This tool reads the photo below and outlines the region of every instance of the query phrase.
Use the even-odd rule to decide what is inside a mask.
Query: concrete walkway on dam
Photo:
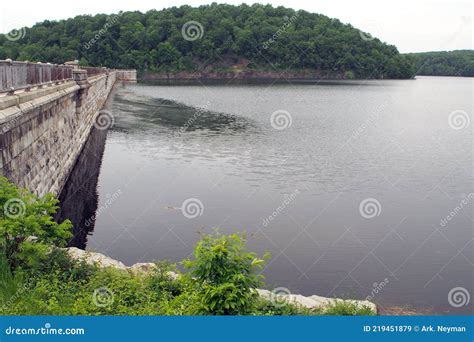
[[[31,63],[6,60],[0,62],[0,177],[5,177],[19,186],[27,189],[40,196],[49,193],[59,195],[93,127],[103,114],[103,120],[108,120],[111,113],[101,110],[116,82],[136,82],[136,70],[120,70],[91,67],[79,67],[76,62],[63,65],[55,65],[47,63]]]

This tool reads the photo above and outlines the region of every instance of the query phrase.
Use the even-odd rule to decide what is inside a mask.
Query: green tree
[[[38,262],[48,249],[50,245],[64,246],[72,235],[71,231],[72,223],[68,220],[58,224],[54,221],[52,216],[56,213],[58,200],[51,195],[39,197],[15,186],[5,178],[0,178],[0,250],[6,257],[11,268],[14,269],[23,264],[31,265]]]
[[[180,60],[181,54],[174,46],[169,43],[160,43],[156,48],[152,50],[150,54],[152,58],[153,67],[157,69],[161,66],[174,66],[178,65]]]
[[[202,313],[217,315],[236,315],[247,314],[253,310],[255,302],[258,296],[254,289],[262,285],[262,276],[256,273],[263,267],[264,261],[252,253],[247,251],[245,237],[236,234],[223,236],[217,234],[204,235],[197,245],[194,251],[194,260],[189,260],[184,263],[191,273],[195,280]]]

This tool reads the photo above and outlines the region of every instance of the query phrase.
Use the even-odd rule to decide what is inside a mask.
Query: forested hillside
[[[455,51],[446,51],[436,52],[416,53],[406,54],[408,57],[413,59],[415,64],[418,75],[449,76],[467,76],[474,77],[474,50],[457,50]]]
[[[267,5],[238,5],[213,4],[196,8],[185,6],[145,12],[123,12],[113,15],[78,16],[67,20],[42,22],[31,27],[0,36],[0,59],[26,60],[59,63],[78,58],[82,64],[120,68],[134,68],[151,71],[236,70],[320,70],[342,75],[347,78],[411,78],[414,71],[413,64],[393,47],[353,27],[322,15]]]

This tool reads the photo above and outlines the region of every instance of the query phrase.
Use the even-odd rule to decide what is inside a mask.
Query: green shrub
[[[48,253],[40,265],[37,265],[29,270],[32,276],[41,276],[41,274],[48,274],[56,272],[59,272],[61,279],[71,281],[69,280],[78,281],[87,281],[99,271],[99,268],[95,265],[88,264],[83,260],[76,260],[71,258],[65,250],[57,248],[52,248]]]
[[[356,78],[355,75],[353,71],[346,71],[345,74],[345,79],[352,80]]]
[[[6,310],[8,306],[17,301],[19,296],[23,292],[27,290],[29,284],[24,281],[25,278],[23,274],[19,272],[13,273],[11,270],[7,260],[5,256],[0,254],[0,315]]]
[[[204,235],[197,245],[194,252],[194,260],[184,262],[186,268],[190,270],[190,274],[194,277],[200,304],[200,313],[216,315],[238,315],[251,313],[254,308],[257,294],[254,290],[262,285],[262,276],[255,273],[263,266],[264,261],[256,257],[256,255],[247,251],[244,236],[234,234],[227,236],[222,236],[216,233],[211,235]]]
[[[97,273],[87,284],[72,306],[72,314],[88,315],[90,314],[99,315],[155,315],[159,312],[160,294],[155,292],[142,281],[141,277],[134,276],[126,272],[110,268],[106,268]]]
[[[344,316],[365,315],[376,315],[368,306],[360,306],[354,303],[348,301],[338,300],[334,300],[331,304],[324,308],[325,309],[318,310],[318,313],[324,315],[340,315]]]
[[[1,253],[5,255],[11,268],[14,269],[22,265],[28,265],[37,264],[42,258],[51,245],[60,246],[64,246],[72,235],[70,230],[72,226],[71,222],[67,220],[60,224],[56,223],[53,219],[52,215],[56,214],[58,200],[51,195],[40,197],[30,193],[24,189],[20,189],[10,182],[5,178],[0,178],[0,243]]]
[[[53,315],[153,315],[160,314],[164,310],[160,308],[162,302],[160,296],[148,285],[149,281],[138,276],[132,275],[126,272],[112,268],[101,269],[84,263],[72,260],[66,261],[69,256],[63,253],[53,253],[47,256],[52,260],[46,267],[42,269],[43,273],[36,269],[30,274],[31,280],[31,286],[28,291],[22,294],[18,301],[9,304],[4,310],[4,314]],[[67,263],[72,267],[68,270],[62,269]]]
[[[269,316],[280,315],[309,315],[313,314],[313,311],[304,307],[292,303],[284,302],[274,303],[273,301],[261,298],[259,298],[256,303],[256,308],[253,315],[265,315]]]
[[[164,298],[161,304],[160,309],[160,314],[167,315],[198,315],[203,313],[201,307],[199,294],[196,290],[195,292],[193,287],[187,287],[181,294],[175,297],[171,298]]]
[[[148,285],[152,290],[160,294],[167,295],[172,297],[177,296],[182,293],[183,289],[183,283],[180,279],[174,280],[172,276],[171,277],[171,272],[177,273],[176,265],[170,263],[166,261],[159,261],[155,263],[157,267],[147,276]]]

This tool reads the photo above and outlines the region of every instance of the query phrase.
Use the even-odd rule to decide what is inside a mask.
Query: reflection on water
[[[123,112],[128,112],[131,116],[118,121],[115,127],[116,130],[129,130],[135,128],[142,131],[146,126],[153,128],[160,126],[172,130],[176,130],[180,133],[185,131],[204,130],[211,134],[230,134],[245,130],[252,126],[252,121],[244,119],[238,116],[229,114],[214,112],[208,110],[209,102],[204,102],[202,107],[192,107],[173,101],[160,98],[143,98],[134,93],[122,93],[122,95],[116,99],[115,105]]]
[[[107,133],[106,131],[93,128],[81,154],[78,159],[59,198],[60,202],[60,208],[56,215],[55,220],[61,222],[66,219],[70,219],[73,224],[73,237],[69,243],[69,246],[85,249],[87,244],[87,236],[93,232],[95,224],[94,218],[98,205],[98,195],[97,188],[98,180]]]

